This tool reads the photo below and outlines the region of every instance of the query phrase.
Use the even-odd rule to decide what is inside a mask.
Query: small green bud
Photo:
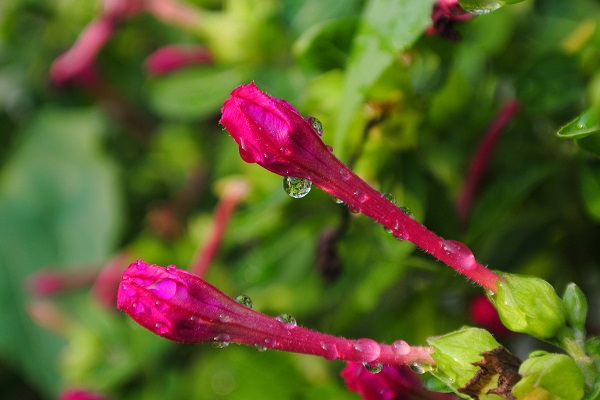
[[[549,354],[539,355],[531,357],[522,363],[518,373],[523,377],[515,386],[512,393],[519,400],[530,399],[565,400],[577,400],[582,399],[584,394],[585,380],[581,371],[571,357],[561,354]]]
[[[563,303],[565,307],[566,315],[569,325],[576,330],[584,331],[587,313],[588,310],[586,298],[580,288],[574,283],[570,283],[566,288],[563,297]]]
[[[512,274],[500,274],[503,279],[498,282],[498,292],[490,296],[490,300],[494,303],[503,324],[512,331],[525,333],[540,339],[548,339],[554,337],[560,329],[565,326],[565,311],[561,300],[550,284],[540,278],[523,276]]]
[[[457,331],[449,333],[445,335],[428,339],[428,343],[433,349],[432,357],[436,363],[436,367],[432,373],[436,377],[449,386],[456,390],[466,385],[475,375],[479,371],[479,367],[473,364],[483,360],[482,353],[490,351],[500,346],[499,344],[490,333],[482,329],[469,327],[465,327]]]

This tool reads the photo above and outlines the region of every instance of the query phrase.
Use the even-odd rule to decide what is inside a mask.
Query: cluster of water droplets
[[[396,230],[396,231],[400,229],[400,221],[396,219],[396,223],[393,230],[389,227],[383,226],[384,232],[391,234]],[[394,195],[390,193],[384,193],[382,196],[388,201],[394,205],[397,205],[397,201]],[[407,207],[403,206],[399,206],[398,209],[411,218],[414,218],[414,215],[411,210]],[[393,236],[399,240],[403,240],[404,238],[397,236]]]
[[[311,191],[312,183],[309,179],[294,177],[287,176],[283,178],[283,188],[287,195],[294,198],[301,198],[307,195]]]

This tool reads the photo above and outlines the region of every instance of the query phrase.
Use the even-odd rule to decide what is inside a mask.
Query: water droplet
[[[283,186],[286,193],[290,196],[294,198],[301,198],[305,196],[310,192],[312,184],[310,180],[302,178],[290,177],[284,177],[283,182]]]
[[[327,150],[332,153],[333,151],[333,147],[329,145],[326,145]]]
[[[243,305],[251,309],[253,308],[253,303],[250,297],[246,295],[240,295],[235,298],[235,299],[238,303]]]
[[[193,315],[189,317],[190,322],[195,322],[197,319],[197,317]]]
[[[228,324],[231,320],[231,317],[226,314],[222,313],[219,316],[219,321],[226,324],[227,322]],[[252,308],[252,303],[249,297],[245,296],[250,302],[250,304],[249,308]],[[241,304],[245,305],[247,305],[238,301],[236,297],[236,301]],[[238,297],[240,297],[239,295]]]
[[[369,198],[368,194],[365,193],[357,190],[357,191],[354,192],[354,195],[358,200],[361,204],[367,201]]]
[[[378,343],[371,339],[363,338],[354,341],[352,347],[355,356],[357,361],[364,362],[371,362],[375,360],[379,357],[381,351],[381,347]]]
[[[333,201],[337,204],[343,204],[344,202],[338,198],[333,196],[332,197]]]
[[[422,366],[422,365],[416,362],[414,362],[410,364],[410,369],[414,372],[418,374],[422,374],[426,372],[426,371]]]
[[[467,270],[472,269],[476,267],[477,263],[473,254],[469,248],[461,242],[450,240],[443,240],[443,248],[448,255],[452,255],[456,260],[460,267]]]
[[[401,356],[409,354],[410,350],[410,345],[406,342],[402,340],[397,340],[392,343],[392,351],[396,354]]]
[[[383,367],[383,364],[379,363],[363,363],[363,365],[367,370],[368,371],[374,374],[376,374],[382,371]]]
[[[168,300],[174,297],[176,293],[177,289],[177,284],[174,280],[170,279],[162,279],[148,286],[147,289],[151,291],[163,299]]]
[[[414,214],[409,208],[404,206],[400,206],[399,209],[405,214],[411,218],[414,218]]]
[[[583,125],[581,124],[577,124],[577,128],[579,129],[583,129]]]
[[[223,342],[217,341],[211,343],[211,346],[218,349],[222,349],[228,347],[230,343],[229,342],[221,341]]]
[[[156,300],[154,304],[155,304],[155,308],[156,308],[161,311],[163,311],[167,309],[168,307],[166,304],[158,300]]]
[[[385,193],[384,192],[383,197],[390,202],[395,205],[397,204],[396,199],[394,195],[390,193]]]
[[[282,314],[281,314],[275,318],[280,322],[283,323],[287,329],[291,329],[297,326],[297,322],[295,318],[291,315],[286,313]]]
[[[423,373],[429,372],[433,370],[432,366],[428,364],[423,364],[416,362],[414,362],[410,364],[410,369],[414,372],[418,374],[425,374]]]
[[[465,10],[472,14],[479,15],[489,14],[491,12],[501,7],[503,2],[497,1],[487,0],[484,4],[480,5],[478,4],[479,7],[469,7],[468,3],[466,4],[461,4]]]
[[[350,179],[351,175],[350,171],[344,168],[341,168],[339,172],[342,179],[342,180],[346,181]]]
[[[267,349],[267,347],[260,345],[256,344],[258,345],[254,345],[254,349],[258,352],[265,352]]]
[[[121,283],[121,292],[125,295],[129,297],[136,295],[136,291],[130,286],[124,283]]]
[[[164,324],[160,322],[156,322],[154,325],[154,332],[159,335],[165,334],[169,331],[168,327]]]
[[[135,313],[141,313],[145,311],[145,307],[142,303],[134,302],[133,305],[133,309]]]
[[[166,268],[167,272],[171,273],[175,273],[177,270],[177,268],[173,265],[168,265]]]
[[[322,136],[324,131],[324,129],[323,125],[320,120],[315,117],[311,116],[309,116],[308,119],[308,121],[318,134],[320,136]]]
[[[324,351],[325,352],[323,356],[326,360],[331,361],[336,360],[339,356],[338,351],[336,345],[333,343],[321,342],[321,347]]]
[[[348,209],[351,213],[356,214],[360,212],[360,209],[358,207],[351,205],[348,204]]]
[[[144,262],[140,260],[137,260],[136,264],[136,268],[141,271],[145,270],[147,268],[147,264]]]

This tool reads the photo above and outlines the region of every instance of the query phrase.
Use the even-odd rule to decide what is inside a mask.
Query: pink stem
[[[488,128],[480,144],[476,151],[471,163],[468,176],[463,189],[457,201],[457,212],[462,225],[465,226],[476,194],[481,184],[482,178],[489,164],[491,158],[497,146],[498,140],[505,126],[519,109],[520,105],[516,99],[505,104],[500,112]]]

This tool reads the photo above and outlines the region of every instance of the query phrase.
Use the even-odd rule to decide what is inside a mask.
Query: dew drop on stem
[[[253,309],[253,303],[250,297],[246,295],[238,295],[235,299],[235,301],[242,305],[246,306],[248,308]]]
[[[285,313],[276,317],[277,320],[283,324],[287,329],[291,329],[297,326],[297,321],[292,315]]]

